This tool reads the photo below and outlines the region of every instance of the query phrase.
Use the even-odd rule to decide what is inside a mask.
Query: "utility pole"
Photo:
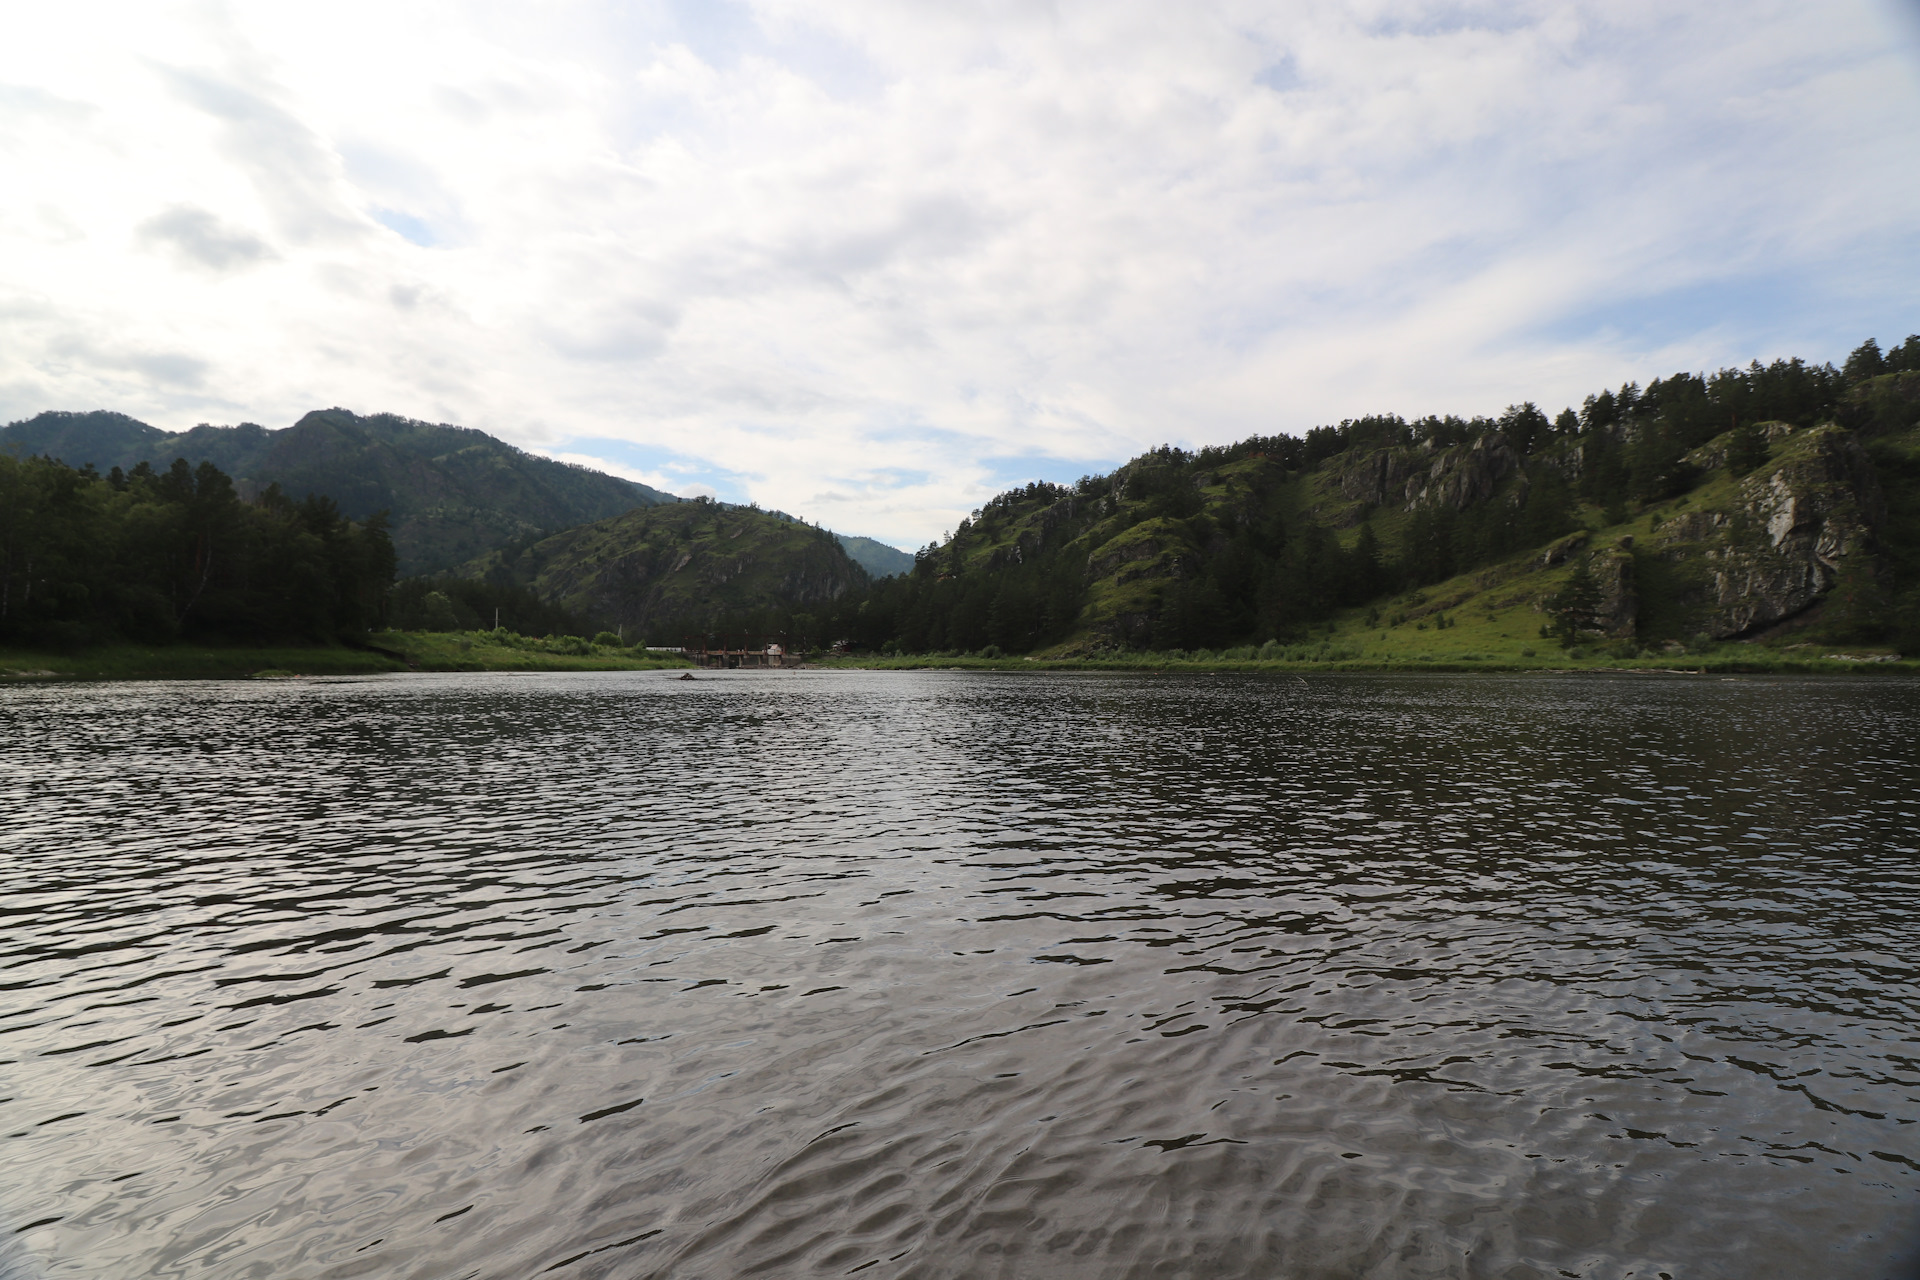
[[[495,619],[495,628],[496,632],[499,628],[499,609],[497,605],[494,611]]]

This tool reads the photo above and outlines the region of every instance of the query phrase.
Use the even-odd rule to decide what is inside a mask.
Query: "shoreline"
[[[1487,673],[1591,674],[1596,673],[1691,676],[1788,674],[1920,676],[1920,662],[1821,657],[1715,656],[1689,662],[1670,655],[1654,659],[1543,659],[1535,661],[1503,659],[1460,659],[1220,660],[1186,660],[1155,658],[991,658],[926,656],[864,659],[834,658],[807,662],[814,669],[898,670],[1115,671],[1170,674],[1432,673],[1458,674]]]
[[[420,672],[498,671],[550,672],[644,670],[690,668],[690,663],[665,655],[635,656],[631,651],[599,649],[588,644],[584,653],[549,647],[544,642],[521,637],[504,643],[489,633],[386,633],[378,633],[366,646],[326,646],[107,645],[65,652],[0,647],[0,685],[56,681],[244,679],[265,679]]]
[[[0,648],[0,685],[57,681],[239,679],[265,679],[420,672],[544,672],[696,670],[691,663],[673,656],[599,647],[515,638],[505,642],[491,633],[382,633],[368,646],[103,646],[66,653]],[[1677,676],[1728,675],[1920,675],[1920,662],[1871,655],[1789,654],[1763,649],[1741,653],[1723,651],[1702,655],[1570,658],[1563,654],[1521,659],[1510,657],[1373,657],[1248,659],[1157,654],[1068,657],[946,655],[828,657],[808,659],[803,670],[892,670],[1073,671],[1169,674],[1442,673],[1631,674]]]

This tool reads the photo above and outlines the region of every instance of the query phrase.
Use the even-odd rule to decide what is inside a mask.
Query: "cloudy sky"
[[[203,421],[280,425],[332,404],[462,424],[680,491],[751,500],[912,547],[1008,484],[1103,470],[1152,444],[1220,442],[1373,412],[1491,412],[1525,398],[1554,410],[1605,384],[1786,354],[1838,360],[1863,338],[1920,331],[1920,17],[1913,0],[1543,3],[1088,0],[555,3],[186,4],[9,4],[0,55],[0,421],[51,409],[113,408],[176,431]]]

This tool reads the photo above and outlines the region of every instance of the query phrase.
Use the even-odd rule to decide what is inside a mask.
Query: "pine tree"
[[[1732,431],[1726,454],[1726,461],[1729,472],[1736,477],[1744,475],[1765,464],[1770,456],[1766,434],[1757,423],[1743,422]]]
[[[1576,561],[1572,573],[1560,591],[1547,601],[1547,611],[1551,620],[1542,634],[1558,639],[1563,648],[1571,648],[1579,640],[1581,633],[1600,630],[1600,589],[1585,560]]]

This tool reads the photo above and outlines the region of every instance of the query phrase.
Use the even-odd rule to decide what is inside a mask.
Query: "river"
[[[1920,687],[1892,680],[1486,675],[1268,677],[803,671],[416,676],[274,682],[39,685],[0,692],[0,1277],[390,1277],[1289,1277],[1909,1278],[1920,1169]]]

